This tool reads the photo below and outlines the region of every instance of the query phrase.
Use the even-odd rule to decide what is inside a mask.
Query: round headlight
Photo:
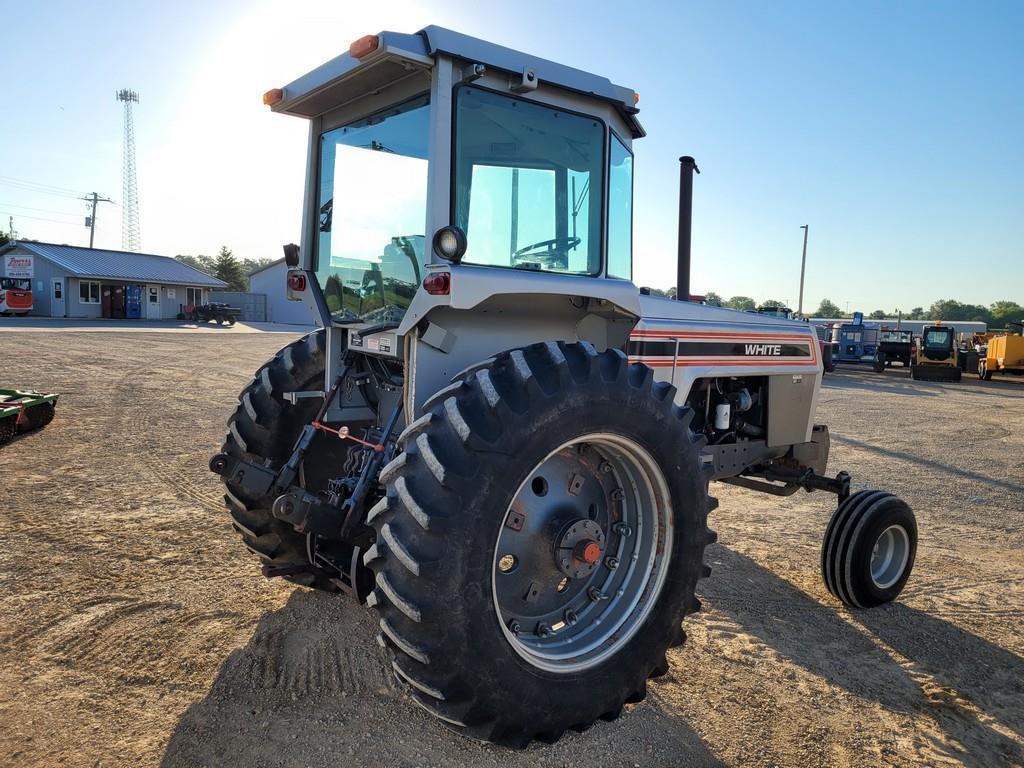
[[[435,233],[432,243],[434,253],[441,258],[453,263],[460,263],[467,247],[467,241],[465,233],[457,226],[450,225],[440,229]]]

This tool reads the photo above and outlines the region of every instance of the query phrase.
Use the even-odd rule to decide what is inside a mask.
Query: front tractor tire
[[[315,418],[321,401],[315,398],[300,399],[294,406],[283,398],[284,392],[323,390],[325,374],[325,333],[322,329],[309,334],[279,350],[274,357],[258,369],[251,383],[240,393],[238,408],[228,420],[228,431],[221,452],[255,461],[277,469],[287,461],[304,426]],[[274,499],[271,495],[259,498],[249,496],[226,477],[225,501],[235,530],[241,535],[244,545],[260,559],[265,576],[281,576],[293,583],[329,591],[338,591],[330,573],[312,565],[309,560],[306,536],[296,532],[292,526],[274,517],[271,511]],[[304,487],[312,491],[323,490],[343,460],[340,441],[325,441],[317,437],[303,464]]]
[[[899,595],[908,580],[915,560],[917,544],[917,529],[915,517],[909,506],[896,496],[883,491],[866,490],[850,495],[840,504],[830,520],[824,536],[821,567],[825,584],[832,595],[851,608],[868,608],[892,601]]]
[[[377,538],[364,560],[375,573],[375,588],[367,602],[379,610],[380,642],[390,651],[396,676],[419,704],[455,731],[473,738],[521,748],[534,739],[553,742],[567,729],[581,730],[599,719],[615,719],[625,703],[643,700],[648,679],[667,672],[666,649],[683,642],[682,617],[699,609],[695,583],[710,571],[702,564],[705,546],[716,539],[705,523],[712,505],[698,455],[704,438],[690,431],[691,410],[674,405],[675,387],[655,380],[649,367],[629,363],[619,349],[598,353],[588,344],[546,343],[504,353],[470,369],[427,401],[398,441],[405,450],[380,473],[388,493],[369,513]]]

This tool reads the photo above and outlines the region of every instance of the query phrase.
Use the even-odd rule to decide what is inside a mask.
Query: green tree
[[[194,256],[188,255],[178,255],[174,257],[177,261],[181,262],[212,276],[215,274],[216,267],[215,260],[211,257],[203,255]]]
[[[229,284],[227,290],[244,292],[248,290],[248,279],[242,264],[226,246],[222,246],[219,251],[214,261],[214,276]]]
[[[243,268],[247,276],[248,276],[278,261],[278,259],[267,257],[260,257],[262,258],[250,259],[245,259],[243,262]]]
[[[762,302],[761,306],[767,308],[773,308],[786,307],[785,303],[775,299],[768,299]]]
[[[0,230],[0,248],[10,242],[10,238],[8,234]]]
[[[1024,317],[1024,306],[1012,301],[1003,300],[993,303],[990,308],[991,324],[995,327],[1004,327],[1008,321],[1020,322]]]
[[[705,294],[705,304],[709,306],[721,307],[723,304],[723,299],[719,294],[710,291]]]
[[[907,319],[914,320],[922,320],[926,319],[925,314],[923,307],[914,307],[910,312]]]
[[[733,309],[744,311],[756,309],[756,304],[752,298],[744,296],[732,296],[725,304],[726,307]]]
[[[884,319],[889,315],[883,310],[879,309],[870,313],[869,319],[879,320]]]
[[[841,316],[841,308],[827,298],[822,300],[815,314],[816,317],[825,318],[835,318]]]

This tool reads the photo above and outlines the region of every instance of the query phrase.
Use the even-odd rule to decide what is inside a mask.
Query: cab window
[[[463,261],[469,264],[579,274],[598,274],[601,268],[602,202],[605,127],[599,120],[474,87],[464,86],[456,90],[454,222],[466,232],[468,246]]]

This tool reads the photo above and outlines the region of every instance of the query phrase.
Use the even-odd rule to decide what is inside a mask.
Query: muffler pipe
[[[691,256],[693,184],[693,175],[700,172],[693,157],[683,155],[680,159],[680,190],[679,199],[677,277],[676,284],[676,299],[682,301],[690,301],[690,288]]]

